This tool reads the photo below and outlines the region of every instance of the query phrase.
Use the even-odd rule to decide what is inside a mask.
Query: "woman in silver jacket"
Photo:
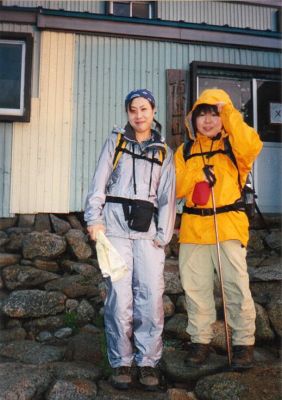
[[[174,227],[175,215],[175,174],[172,151],[168,148],[158,132],[152,128],[153,120],[158,128],[160,125],[154,120],[155,108],[155,100],[151,92],[145,89],[139,89],[129,93],[124,101],[128,119],[125,129],[114,129],[103,147],[86,201],[85,218],[91,239],[96,240],[98,231],[104,232],[111,243],[124,259],[129,270],[120,280],[113,282],[107,277],[107,294],[104,310],[104,315],[109,361],[113,370],[112,385],[120,389],[127,389],[131,382],[131,367],[134,362],[138,367],[139,382],[147,389],[153,390],[159,385],[159,379],[156,367],[162,355],[162,333],[164,320],[163,303],[164,280],[163,275],[165,255],[164,247],[171,239]]]

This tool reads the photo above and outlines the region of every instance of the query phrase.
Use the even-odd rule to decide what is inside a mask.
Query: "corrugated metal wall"
[[[9,217],[10,193],[11,169],[12,145],[12,123],[0,123],[0,217]]]
[[[71,199],[71,211],[82,210],[87,192],[103,141],[110,132],[114,124],[123,125],[126,119],[123,102],[127,93],[134,88],[141,87],[146,87],[152,90],[156,98],[158,107],[157,118],[163,126],[164,134],[166,130],[166,69],[182,69],[189,70],[189,65],[193,60],[277,68],[281,66],[280,54],[253,50],[170,43],[129,39],[108,38],[84,35],[77,35],[76,40],[74,104],[73,137],[72,144]]]
[[[160,1],[158,4],[158,17],[164,20],[186,21],[196,23],[205,23],[217,25],[222,25],[226,24],[232,27],[249,28],[265,30],[267,29],[276,30],[275,13],[277,9],[267,7],[236,3],[224,1]]]
[[[176,1],[163,1],[158,1],[158,18],[165,20],[181,21],[199,23],[205,22],[209,24],[220,25],[228,25],[232,27],[249,28],[265,30],[268,29],[273,30],[277,29],[276,25],[275,14],[277,8],[274,8],[245,4],[234,3],[229,1]],[[68,11],[75,11],[105,14],[105,1],[36,1],[4,0],[2,5],[16,5],[26,7],[36,7],[41,6],[45,8],[56,9],[62,9]]]
[[[73,78],[74,35],[70,34],[49,32],[43,32],[41,39],[39,94],[39,99],[32,99],[31,118],[30,123],[13,123],[13,134],[11,196],[11,212],[16,213],[59,212],[65,213],[69,211],[69,196],[70,174],[72,113],[73,109]]]
[[[68,11],[88,12],[93,13],[98,13],[103,14],[105,11],[105,6],[104,1],[84,1],[86,0],[77,1],[73,0],[69,1],[43,0],[44,1],[20,0],[3,0],[3,5],[11,6],[15,5],[23,7],[41,7],[49,9],[62,9]]]

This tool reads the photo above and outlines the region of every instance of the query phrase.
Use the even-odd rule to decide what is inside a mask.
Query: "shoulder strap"
[[[241,192],[243,188],[241,183],[239,170],[238,166],[237,161],[233,152],[228,136],[227,135],[224,139],[224,146],[226,153],[226,154],[231,160],[235,166],[238,172],[238,182],[240,189]]]
[[[183,156],[185,161],[187,161],[188,160],[191,153],[191,149],[193,144],[193,141],[192,140],[188,140],[188,141],[184,143],[183,148]]]
[[[125,148],[127,143],[122,134],[120,133],[118,133],[116,142],[116,146],[113,161],[113,170],[115,169],[122,154],[122,149],[124,149]]]

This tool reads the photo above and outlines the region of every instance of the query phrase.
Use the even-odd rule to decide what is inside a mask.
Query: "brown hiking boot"
[[[147,391],[154,391],[158,388],[159,384],[159,376],[157,368],[149,367],[150,366],[146,366],[144,367],[139,367],[138,371],[139,373],[139,381]]]
[[[111,383],[113,387],[119,389],[124,390],[128,389],[132,381],[131,374],[131,367],[125,366],[120,366],[122,367],[115,368],[113,369],[113,373],[111,377]]]
[[[235,370],[242,370],[251,368],[253,365],[253,346],[249,345],[240,345],[236,346],[233,346],[232,351],[233,354],[231,364],[231,368]]]
[[[207,359],[209,355],[210,351],[210,344],[192,343],[191,344],[188,349],[188,353],[184,361],[185,365],[191,367],[197,367],[203,364]]]

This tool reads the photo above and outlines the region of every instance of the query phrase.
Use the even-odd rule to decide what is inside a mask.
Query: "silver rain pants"
[[[163,302],[164,282],[163,272],[165,256],[163,248],[155,248],[152,240],[118,238],[120,237],[107,237],[127,263],[129,271],[123,278],[115,282],[111,282],[110,278],[107,279],[107,295],[104,310],[105,327],[107,342],[109,364],[114,368],[121,366],[130,366],[134,360],[137,366],[148,366],[155,367],[162,355],[162,335],[164,320]]]

